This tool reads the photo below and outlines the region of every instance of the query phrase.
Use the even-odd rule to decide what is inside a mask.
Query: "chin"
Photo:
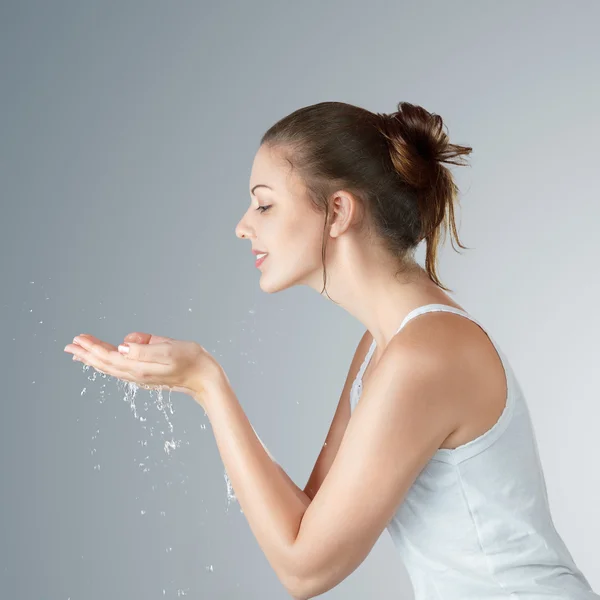
[[[262,273],[259,281],[259,285],[262,291],[272,294],[285,290],[300,284],[297,280],[293,279],[285,280],[271,280],[268,273]]]
[[[270,283],[263,281],[261,277],[260,284],[259,282],[260,287],[263,292],[271,294],[279,292],[289,288],[294,285],[286,285]]]

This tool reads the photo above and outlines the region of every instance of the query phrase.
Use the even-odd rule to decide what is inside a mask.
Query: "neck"
[[[345,252],[338,255],[337,260],[331,261],[332,267],[328,266],[326,290],[331,299],[361,322],[371,334],[377,345],[378,356],[384,350],[397,331],[406,315],[412,310],[422,305],[431,303],[454,304],[451,298],[431,280],[426,271],[415,262],[410,263],[401,274],[396,275],[398,268],[397,264],[373,253]],[[323,288],[322,269],[315,279],[319,279],[318,292]],[[310,286],[317,288],[316,282]],[[327,297],[324,291],[322,296]]]

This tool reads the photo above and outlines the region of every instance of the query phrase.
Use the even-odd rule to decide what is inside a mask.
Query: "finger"
[[[141,344],[147,344],[152,336],[151,334],[139,332],[133,332],[128,334],[124,337],[124,341],[129,342]]]
[[[172,368],[168,361],[164,364],[153,362],[145,362],[133,360],[121,355],[118,351],[108,351],[97,343],[91,344],[91,336],[80,336],[83,345],[73,344],[67,347],[82,364],[93,368],[100,373],[114,377],[120,380],[135,384],[147,389],[154,389],[158,387],[162,390],[171,388],[163,383],[171,373]],[[158,347],[159,353],[170,351],[168,348],[160,349],[156,344],[152,349],[155,353]],[[143,349],[149,349],[147,345],[139,345]]]
[[[116,347],[106,342],[99,340],[93,336],[89,335],[77,336],[78,342],[73,342],[64,349],[81,357],[88,357],[93,356],[105,364],[109,364],[115,360],[119,366],[126,366],[126,363]]]
[[[94,344],[100,346],[104,348],[108,351],[117,351],[117,347],[107,342],[101,340],[90,334],[83,334],[76,336],[84,340],[88,340]]]
[[[79,355],[90,350],[92,346],[96,346],[106,353],[114,352],[114,353],[118,354],[117,347],[94,337],[88,334],[81,334],[77,336],[80,339],[79,343],[74,341],[65,347],[64,351],[75,355]]]
[[[81,345],[75,344],[67,346],[68,351],[73,353],[74,358],[78,358],[82,362],[87,365],[91,366],[104,373],[120,377],[124,375],[131,377],[137,366],[115,350],[107,350],[97,344],[91,344],[82,337]]]
[[[156,335],[152,335],[149,341],[149,344],[167,344],[174,341],[173,340],[173,339],[169,337],[160,336]]]
[[[140,344],[148,344],[165,343],[172,340],[172,338],[154,335],[148,333],[138,332],[132,332],[125,336],[124,341],[129,342]]]
[[[123,358],[124,364],[124,368],[119,368],[114,361],[109,364],[105,363],[96,356],[90,352],[82,351],[76,355],[81,363],[85,365],[93,368],[100,373],[114,377],[118,379],[142,386],[148,385],[152,385],[155,377],[147,368],[143,368],[140,363],[134,363]],[[162,373],[158,372],[159,377]]]
[[[169,360],[161,363],[160,356],[170,351],[170,348],[159,348],[157,344],[151,348],[147,345],[134,345],[146,353],[150,351],[152,362],[144,362],[121,355],[119,351],[109,344],[104,343],[89,335],[79,335],[80,343],[74,343],[67,346],[66,350],[73,353],[83,363],[94,368],[101,373],[106,374],[128,381],[152,385],[164,379],[165,368],[170,372]]]
[[[162,365],[170,364],[170,359],[172,351],[172,345],[169,343],[139,344],[129,342],[118,347],[118,351],[128,360],[133,360],[141,362],[164,364]]]

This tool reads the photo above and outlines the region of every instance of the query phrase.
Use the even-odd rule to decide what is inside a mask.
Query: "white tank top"
[[[481,436],[455,449],[439,449],[420,473],[389,523],[387,528],[409,574],[417,600],[600,600],[577,566],[554,525],[550,512],[546,486],[529,411],[522,391],[508,360],[490,335],[479,322],[462,310],[443,304],[428,304],[412,310],[404,319],[397,332],[411,319],[426,312],[447,311],[464,316],[479,325],[495,347],[505,370],[508,391],[505,407],[498,421]],[[353,384],[350,396],[351,411],[359,400],[362,387],[362,376],[377,346],[374,339]]]

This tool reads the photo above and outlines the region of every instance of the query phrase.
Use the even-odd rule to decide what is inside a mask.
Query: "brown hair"
[[[445,290],[436,273],[437,252],[441,227],[448,222],[454,237],[461,248],[466,249],[459,240],[454,219],[454,204],[457,200],[458,189],[449,170],[442,163],[465,165],[461,156],[469,154],[473,148],[450,144],[441,117],[418,106],[405,102],[399,102],[397,112],[390,114],[373,113],[360,107],[340,102],[323,102],[299,109],[278,121],[265,132],[260,143],[277,149],[299,175],[315,208],[325,214],[322,254],[324,273],[324,291],[326,284],[325,255],[325,237],[329,216],[329,199],[334,192],[343,189],[351,193],[367,207],[367,234],[376,236],[398,261],[402,273],[407,258],[422,240],[426,240],[426,270],[432,281]]]

